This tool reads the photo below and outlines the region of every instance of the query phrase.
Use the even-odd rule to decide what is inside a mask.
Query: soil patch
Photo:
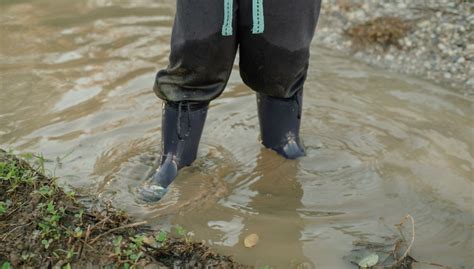
[[[198,268],[250,268],[238,264],[229,257],[218,254],[202,243],[192,241],[183,230],[178,231],[178,237],[171,237],[168,233],[161,231],[152,231],[146,226],[146,222],[135,222],[123,212],[115,209],[108,204],[98,203],[86,206],[78,200],[78,196],[72,192],[67,193],[57,186],[54,179],[44,176],[44,166],[41,156],[25,156],[26,159],[35,159],[36,163],[33,168],[28,162],[0,149],[0,242],[0,264],[6,268],[13,267],[52,268],[69,268],[73,266],[79,268],[109,267],[114,268],[159,268],[163,267]]]
[[[360,24],[354,25],[349,28],[344,32],[352,39],[352,43],[355,49],[362,49],[369,46],[378,45],[386,51],[391,45],[401,49],[400,40],[406,36],[410,28],[409,23],[402,20],[396,17],[379,17]]]

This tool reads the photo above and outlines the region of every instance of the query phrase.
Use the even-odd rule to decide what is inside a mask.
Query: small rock
[[[389,61],[393,61],[394,60],[394,56],[390,54],[388,54],[385,56],[385,60]]]
[[[412,45],[412,41],[410,39],[406,38],[405,38],[404,42],[407,47],[411,47]]]
[[[354,13],[354,17],[357,18],[362,19],[360,18],[365,18],[366,16],[365,11],[360,9],[358,10]]]
[[[444,44],[440,43],[439,45],[438,43],[438,47],[442,52],[443,50],[443,52],[447,50],[446,46]]]
[[[245,247],[250,248],[254,247],[258,242],[259,240],[259,236],[256,234],[250,234],[244,239],[244,243]]]
[[[474,55],[474,44],[470,44],[466,46],[466,53],[471,56]]]
[[[157,245],[157,244],[156,240],[152,237],[151,236],[149,237],[145,237],[143,241],[146,245],[151,246],[153,247]]]
[[[428,27],[431,25],[430,21],[423,21],[419,23],[418,22],[418,27],[423,31],[425,31],[430,28]]]
[[[450,23],[444,23],[442,24],[445,30],[451,30],[455,28],[455,25],[454,25]]]

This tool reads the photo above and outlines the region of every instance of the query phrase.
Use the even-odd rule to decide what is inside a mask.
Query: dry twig
[[[90,245],[92,245],[101,237],[116,231],[119,230],[124,229],[131,228],[143,225],[147,223],[147,221],[141,221],[143,222],[139,222],[125,225],[115,228],[109,230],[104,233],[101,234],[94,238],[90,243]]]

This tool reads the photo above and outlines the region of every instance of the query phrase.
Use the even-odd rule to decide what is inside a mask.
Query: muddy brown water
[[[153,169],[159,151],[161,104],[151,91],[155,71],[166,64],[175,1],[165,0],[54,0],[22,1],[0,0],[1,39],[0,62],[0,146],[24,152],[42,152],[49,159],[62,158],[47,165],[61,177],[61,183],[84,193],[107,199],[139,219],[148,219],[153,226],[169,228],[178,224],[193,232],[195,240],[204,240],[222,253],[232,255],[240,262],[257,266],[270,265],[287,268],[303,263],[316,268],[353,268],[342,258],[350,252],[356,240],[378,240],[387,234],[387,227],[398,222],[408,212],[416,220],[416,239],[412,255],[421,260],[468,268],[473,267],[473,99],[419,79],[396,75],[364,65],[335,52],[314,45],[305,95],[302,134],[308,155],[297,161],[287,161],[258,145],[258,124],[254,94],[241,83],[236,65],[225,94],[212,103],[197,162],[182,172],[163,202],[153,206],[144,206],[135,201],[133,190]],[[257,233],[261,239],[255,248],[243,248],[243,239],[250,233]]]

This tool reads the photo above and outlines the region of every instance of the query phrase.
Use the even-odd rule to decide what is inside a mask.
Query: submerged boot
[[[287,98],[278,98],[259,93],[257,95],[258,114],[259,116],[262,144],[266,147],[272,149],[281,155],[288,159],[295,159],[305,155],[305,152],[299,137],[299,132],[301,119],[302,103],[302,91],[298,91],[293,97]]]
[[[145,201],[152,202],[160,200],[166,192],[168,187],[176,177],[180,168],[191,165],[196,158],[199,143],[203,129],[207,113],[209,102],[200,102],[184,101],[182,102],[166,102],[163,108],[162,125],[162,142],[161,140],[162,153],[159,167],[148,183],[138,189],[138,193],[141,199]]]

